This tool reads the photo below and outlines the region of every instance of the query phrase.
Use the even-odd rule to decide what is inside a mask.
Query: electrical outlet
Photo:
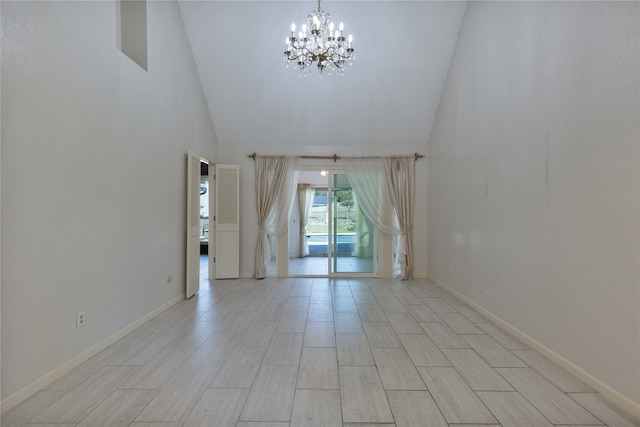
[[[78,313],[77,312],[76,321],[76,327],[79,328],[85,326],[85,313],[86,312],[82,311]]]

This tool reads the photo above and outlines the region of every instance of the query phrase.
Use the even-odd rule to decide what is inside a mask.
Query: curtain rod
[[[332,159],[335,163],[338,159],[342,159],[343,157],[333,154],[332,156],[310,155],[303,155],[298,157],[304,159]],[[414,153],[415,160],[417,160],[425,157],[426,156],[418,153]],[[255,160],[258,155],[255,152],[253,153],[246,156]],[[368,158],[372,159],[379,158],[383,158],[383,156],[376,157],[353,157],[356,158]],[[345,159],[350,157],[344,157]]]

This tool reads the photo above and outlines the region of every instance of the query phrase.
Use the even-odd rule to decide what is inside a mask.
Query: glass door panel
[[[377,242],[377,232],[373,225],[364,215],[358,205],[356,198],[346,174],[342,173],[331,173],[329,199],[329,216],[328,249],[330,274],[348,273],[372,274],[378,270],[375,265]]]

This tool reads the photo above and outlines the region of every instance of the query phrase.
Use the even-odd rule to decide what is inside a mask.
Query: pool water
[[[327,243],[328,235],[326,234],[307,235],[307,240],[310,254],[317,254],[321,253],[324,254],[328,253],[328,241]],[[338,253],[354,253],[356,248],[356,240],[357,236],[354,234],[339,234],[337,237],[337,251],[334,246],[333,250]]]

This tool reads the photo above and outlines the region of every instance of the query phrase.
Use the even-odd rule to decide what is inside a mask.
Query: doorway
[[[215,212],[215,188],[212,184],[210,170],[213,172],[215,165],[206,159],[199,156],[190,151],[187,155],[187,224],[185,296],[189,298],[198,292],[201,280],[207,280],[214,277],[215,264],[213,262],[213,257],[215,253],[215,238],[214,223],[210,223],[211,212]]]
[[[200,245],[200,280],[207,280],[214,275],[210,273],[209,252],[209,243],[210,229],[210,205],[209,201],[211,194],[209,175],[209,164],[201,159],[200,164],[201,173],[200,171],[199,201],[200,233],[199,237]]]

